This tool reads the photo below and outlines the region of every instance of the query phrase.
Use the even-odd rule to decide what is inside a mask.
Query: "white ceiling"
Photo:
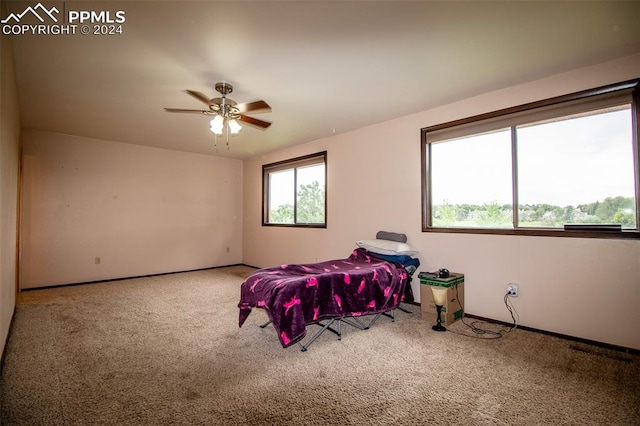
[[[47,7],[56,6],[64,17],[63,10],[109,11],[113,19],[117,10],[126,12],[121,35],[83,35],[78,32],[72,35],[12,35],[22,126],[26,128],[241,159],[322,138],[513,85],[640,52],[640,2],[592,1],[525,2],[339,1],[232,2],[152,1],[101,2],[41,1]],[[230,98],[240,103],[263,99],[273,107],[271,113],[247,114],[274,123],[265,132],[246,126],[238,137],[231,137],[229,150],[220,139],[216,151],[207,116],[166,113],[164,107],[201,109],[204,105],[184,92],[188,88],[217,98],[213,85],[224,80],[235,86]],[[9,1],[9,12],[19,13],[36,1]]]

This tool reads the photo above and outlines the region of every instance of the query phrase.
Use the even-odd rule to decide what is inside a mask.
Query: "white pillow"
[[[365,249],[374,253],[389,255],[404,255],[413,256],[418,254],[419,252],[416,248],[408,244],[394,241],[378,239],[368,239],[366,240],[360,240],[356,242],[357,246]]]

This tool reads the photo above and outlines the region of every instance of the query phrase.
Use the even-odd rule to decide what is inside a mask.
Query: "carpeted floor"
[[[1,425],[386,425],[390,424],[433,425],[640,425],[640,357],[517,329],[496,340],[470,338],[453,332],[468,333],[460,321],[449,327],[452,332],[436,333],[420,316],[418,307],[412,315],[397,311],[395,322],[382,317],[372,329],[362,331],[344,324],[342,341],[326,332],[305,352],[281,347],[272,327],[258,328],[267,318],[263,311],[255,310],[242,328],[238,328],[239,285],[254,269],[240,266],[205,271],[24,292],[20,296],[0,378]]]

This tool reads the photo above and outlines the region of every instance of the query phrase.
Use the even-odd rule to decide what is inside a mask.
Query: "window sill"
[[[617,232],[609,231],[568,231],[561,229],[548,229],[538,228],[516,229],[480,228],[454,228],[428,227],[421,230],[424,232],[449,233],[462,234],[481,234],[504,235],[538,236],[551,237],[588,238],[613,239],[640,239],[640,233],[636,230],[625,230]]]
[[[273,227],[287,227],[306,228],[327,228],[326,224],[295,224],[275,223],[263,223],[262,226]]]

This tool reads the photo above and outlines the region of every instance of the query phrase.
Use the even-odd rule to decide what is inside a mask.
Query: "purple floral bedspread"
[[[348,258],[311,264],[296,264],[260,269],[247,278],[241,286],[241,295],[239,305],[239,326],[241,327],[254,307],[265,309],[277,333],[283,347],[287,347],[305,338],[307,325],[324,319],[366,315],[389,311],[397,307],[404,297],[408,276],[407,272],[402,265],[384,261],[370,255],[365,249],[357,248]]]

